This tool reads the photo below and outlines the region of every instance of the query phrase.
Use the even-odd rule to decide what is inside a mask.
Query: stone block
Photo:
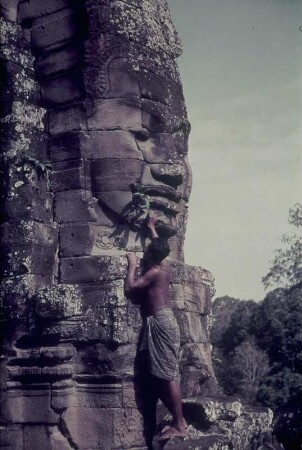
[[[191,344],[186,344],[181,347],[181,354],[180,367],[181,371],[198,369],[209,368],[212,370],[211,355],[211,344],[209,343],[203,344],[205,343],[189,343]]]
[[[123,58],[114,58],[106,68],[106,80],[108,80],[108,84],[105,89],[103,87],[104,71],[102,67],[91,67],[83,69],[86,91],[90,93],[93,98],[125,98],[129,97],[140,98],[140,90],[137,73],[132,69],[129,63],[129,59]]]
[[[59,75],[53,78],[45,79],[41,83],[41,91],[43,106],[52,107],[60,106],[67,103],[78,100],[84,97],[85,92],[84,89],[81,69],[67,73]]]
[[[83,297],[83,301],[86,308],[92,307],[92,308],[98,305],[101,307],[126,307],[129,302],[125,297],[124,290],[124,279],[117,279],[110,281],[104,281],[96,283],[91,283],[87,282],[80,285]]]
[[[4,219],[21,220],[29,220],[50,223],[53,221],[53,212],[52,208],[53,204],[53,195],[50,193],[41,192],[39,189],[35,188],[28,184],[18,189],[17,193],[7,198],[2,206]]]
[[[56,246],[38,246],[32,245],[29,247],[18,247],[2,248],[3,276],[22,275],[27,273],[32,274],[48,276],[53,274],[56,266],[55,255],[56,257]]]
[[[98,370],[102,373],[111,372],[115,372],[121,375],[125,375],[134,376],[135,370],[135,360],[137,352],[137,344],[132,343],[130,344],[121,345],[114,350],[110,350],[103,344],[96,344],[96,347],[98,355]]]
[[[86,133],[67,133],[61,136],[54,138],[50,141],[50,157],[52,161],[61,161],[80,158],[82,157],[97,160],[103,158],[112,158],[124,159],[128,158],[137,159],[142,159],[142,153],[137,147],[134,135],[127,131],[117,130],[115,131],[97,131]]]
[[[88,384],[88,383],[84,385],[77,385],[76,390],[72,398],[71,406],[79,408],[122,408],[122,390],[120,384],[98,383]]]
[[[75,2],[72,0],[53,0],[51,3],[47,0],[27,0],[19,2],[19,11],[18,9],[19,20],[22,22],[26,22],[31,21],[36,18],[46,16],[70,6],[72,6]]]
[[[61,258],[61,281],[65,283],[87,283],[103,281],[114,281],[123,278],[126,274],[126,262],[125,258],[102,256],[91,256],[89,257]]]
[[[62,339],[70,341],[76,341],[81,339],[82,333],[81,324],[80,319],[76,317],[77,318],[68,318],[68,320],[56,321],[46,321],[41,328],[41,333],[42,337],[49,341],[57,340],[58,339]]]
[[[69,9],[66,8],[53,14],[40,18],[35,20],[34,24],[31,29],[31,44],[33,51],[44,50],[48,47],[52,46],[52,47],[65,42],[78,36],[84,36],[86,29],[84,20],[85,18],[84,11]]]
[[[171,103],[169,96],[170,92],[169,91],[169,84],[167,80],[149,71],[139,71],[139,80],[142,98],[145,98],[150,100],[157,101],[163,103],[167,105]]]
[[[50,276],[54,273],[56,261],[55,262],[56,246],[40,246],[32,245],[29,247],[11,247],[8,249],[2,249],[2,272],[4,276],[13,276],[25,274],[35,274],[39,275]]]
[[[138,101],[134,101],[131,99],[107,99],[94,102],[94,111],[88,118],[88,130],[125,130],[138,131],[142,129],[142,122],[140,105]]]
[[[71,450],[71,447],[67,437],[63,435],[59,427],[57,426],[53,426],[55,427],[48,427],[49,439],[51,443],[51,450]]]
[[[59,422],[60,416],[51,409],[50,404],[50,400],[51,400],[49,387],[41,388],[42,387],[30,385],[30,388],[26,388],[10,390],[7,391],[3,400],[0,405],[0,419],[8,423],[37,424],[54,424]]]
[[[40,97],[39,88],[37,82],[33,79],[31,71],[25,69],[10,61],[1,61],[0,70],[0,74],[2,82],[5,86],[1,93],[1,117],[5,117],[12,112],[12,103],[18,101],[24,102],[39,103]]]
[[[115,410],[114,415],[113,426],[113,430],[114,446],[118,448],[126,449],[135,446],[145,446],[143,417],[140,412],[136,409],[127,408],[120,410]]]
[[[179,160],[179,154],[178,154],[171,134],[167,133],[151,133],[153,134],[147,132],[146,136],[142,138],[137,134],[137,144],[143,155],[145,161],[152,164],[157,163],[166,163],[175,160]]]
[[[90,255],[93,247],[94,241],[94,234],[92,229],[89,224],[78,224],[75,223],[71,224],[62,224],[60,228],[60,255],[63,257]]]
[[[104,207],[104,210],[108,210],[118,214],[121,214],[126,206],[132,201],[132,194],[130,190],[126,191],[121,191],[113,190],[115,191],[103,192],[94,192],[94,196],[99,200],[101,207]]]
[[[78,104],[68,107],[63,107],[54,109],[56,110],[49,111],[49,131],[51,136],[58,134],[66,133],[75,131],[86,130],[87,127],[86,122],[86,112],[82,104]]]
[[[97,307],[93,310],[90,308],[85,311],[85,318],[82,324],[82,339],[85,341],[90,341],[97,340],[105,343],[110,346],[126,344],[130,342],[132,336],[129,336],[130,319],[127,314],[127,310],[125,307],[113,308],[101,308]],[[132,330],[131,334],[133,334]]]
[[[33,425],[29,426],[24,426],[24,450],[42,449],[48,450],[52,450],[52,448],[47,427],[42,425]]]
[[[138,308],[130,304],[123,306],[103,306],[104,299],[93,296],[86,299],[84,293],[83,316],[80,323],[80,330],[77,335],[80,341],[88,342],[96,340],[105,344],[110,348],[117,348],[118,345],[137,343],[141,326],[141,318]]]
[[[105,409],[98,408],[72,407],[67,409],[68,410],[62,414],[63,421],[70,435],[72,440],[77,447],[86,450],[107,450],[113,447],[113,433],[114,409],[107,408]]]
[[[29,221],[21,220],[22,221],[6,222],[1,225],[1,238],[2,245],[6,247],[13,246],[25,246],[29,245],[44,246],[56,246],[58,239],[58,230],[56,226],[37,222],[30,220]]]
[[[50,182],[51,188],[53,192],[66,191],[81,189],[89,189],[91,185],[90,174],[89,170],[90,166],[89,163],[82,160],[75,160],[71,161],[66,161],[62,163],[54,163],[54,169],[50,175]]]
[[[5,426],[1,425],[0,432],[0,448],[4,450],[6,449],[11,450],[23,450],[23,433],[22,429],[20,425],[13,425]]]
[[[36,58],[35,63],[35,70],[38,77],[43,79],[47,77],[51,76],[74,69],[82,65],[83,61],[83,41],[75,39],[66,45],[61,49],[57,49],[55,52],[43,54]]]
[[[72,222],[93,222],[97,221],[97,215],[95,211],[95,207],[96,199],[93,198],[90,191],[80,190],[74,190],[72,191],[67,191],[57,192],[55,196],[55,216],[57,221],[61,223]]]
[[[34,128],[27,127],[24,129],[18,130],[20,128],[12,127],[10,123],[0,123],[0,145],[3,153],[9,154],[13,147],[16,153],[23,152],[27,155],[24,155],[24,161],[25,163],[28,157],[32,158],[38,162],[44,163],[48,161],[48,146],[45,134]],[[25,129],[26,131],[26,136],[24,135]]]
[[[174,313],[177,319],[180,329],[181,345],[192,342],[209,344],[209,338],[207,318],[194,313],[174,309]]]
[[[181,375],[181,379],[180,383],[182,395],[185,398],[200,395],[205,395],[212,391],[210,390],[208,384],[210,374],[205,369],[199,370],[201,369],[197,370],[184,371]]]
[[[185,284],[176,284],[172,283],[170,292],[172,301],[174,306],[181,310],[206,315],[210,313],[210,304],[211,298],[209,294],[209,287],[204,284],[199,283]]]
[[[180,281],[186,285],[186,282],[191,283],[203,283],[211,287],[214,283],[214,278],[212,274],[207,270],[200,267],[192,266],[176,261],[172,261],[170,265],[171,279],[171,283],[179,283]]]
[[[137,182],[141,174],[143,162],[135,159],[111,159],[102,159],[91,161],[91,179],[93,192],[124,191],[130,191],[130,185]]]
[[[86,137],[86,135],[80,133],[74,132],[76,133],[64,133],[64,134],[52,137],[49,141],[49,152],[51,161],[55,162],[58,161],[72,160],[76,159],[76,160],[81,158],[81,140],[82,136]]]
[[[176,128],[176,118],[173,117],[171,108],[161,103],[152,101],[147,99],[142,99],[142,107],[141,111],[142,115],[142,126],[148,130],[152,133],[172,133]]]
[[[82,294],[78,287],[73,285],[60,284],[58,285],[51,285],[45,286],[37,290],[35,294],[35,313],[42,318],[58,320],[78,316],[82,313]]]

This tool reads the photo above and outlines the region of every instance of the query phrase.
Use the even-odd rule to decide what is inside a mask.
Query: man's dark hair
[[[167,240],[163,238],[154,238],[147,248],[147,251],[150,255],[152,259],[155,264],[159,264],[162,260],[168,256],[170,252],[170,248]]]

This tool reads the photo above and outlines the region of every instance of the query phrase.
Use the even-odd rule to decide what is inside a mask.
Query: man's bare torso
[[[169,270],[169,266],[166,261],[162,261],[159,265],[154,266],[149,270],[153,272],[153,280],[150,285],[146,287],[146,298],[144,304],[142,304],[143,309],[146,315],[152,315],[159,309],[165,307],[170,307],[169,289],[170,277]]]

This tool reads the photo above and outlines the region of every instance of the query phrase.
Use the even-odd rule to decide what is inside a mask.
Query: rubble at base
[[[215,398],[203,398],[194,397],[183,401],[183,412],[188,425],[186,438],[172,438],[168,442],[160,443],[156,436],[153,441],[153,450],[159,450],[163,448],[166,450],[238,450],[256,450],[259,448],[256,442],[258,437],[263,433],[270,431],[273,417],[273,413],[269,408],[245,406],[239,400],[227,397]]]

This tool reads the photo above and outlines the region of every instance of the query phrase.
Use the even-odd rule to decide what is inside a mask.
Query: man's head
[[[144,259],[153,264],[159,264],[162,260],[168,256],[170,252],[170,248],[167,240],[162,238],[154,238],[147,248],[144,257]]]

